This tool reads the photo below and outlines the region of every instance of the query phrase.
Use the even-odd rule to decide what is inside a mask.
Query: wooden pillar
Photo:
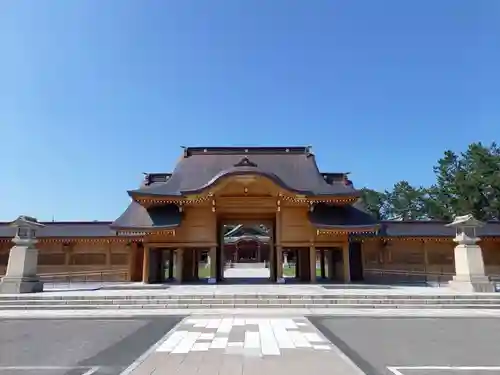
[[[191,274],[190,281],[194,280],[198,280],[198,276],[199,272],[198,267],[198,259],[199,253],[197,249],[189,249],[189,250],[191,253]]]
[[[426,284],[430,281],[429,278],[429,274],[428,276],[429,269],[428,264],[429,266],[428,253],[427,243],[424,239],[422,242],[424,261],[424,271],[423,269],[424,275],[424,280]]]
[[[283,278],[282,246],[282,240],[281,236],[282,232],[281,213],[281,202],[279,199],[277,202],[277,207],[275,219],[275,223],[273,232],[273,241],[270,242],[269,253],[269,257],[271,261],[271,281],[277,281]]]
[[[222,240],[218,254],[220,257],[220,261],[218,262],[218,266],[220,278],[218,281],[224,281],[226,255],[225,250],[226,252],[225,246],[223,241]]]
[[[169,249],[167,250],[168,258],[169,270],[168,279],[171,280],[174,278],[174,251],[173,249]]]
[[[195,280],[199,280],[199,268],[201,256],[202,252],[198,249],[195,249],[194,260],[195,265],[194,266],[195,270],[194,271],[195,274],[194,275]]]
[[[320,251],[320,262],[321,274],[321,278],[324,279],[326,278],[325,259],[325,251],[326,250],[322,249]]]
[[[351,281],[350,273],[350,269],[349,248],[349,243],[345,242],[343,245],[342,249],[343,253],[342,260],[343,258],[343,274],[344,282],[348,283],[349,282]]]
[[[150,276],[149,278],[150,272],[150,252],[151,250],[149,246],[145,245],[144,246],[143,265],[143,273],[142,277],[143,283],[149,283],[150,281]]]
[[[428,263],[429,265],[428,258],[428,250],[426,245],[426,241],[424,240],[423,239],[422,243],[424,259],[424,273],[426,273],[427,275],[428,269]]]
[[[336,271],[334,261],[333,262],[334,256],[333,251],[335,251],[331,248],[330,248],[326,251],[325,258],[326,256],[327,272],[327,276],[330,281],[331,281],[335,280],[336,276]]]
[[[301,260],[302,262],[301,255],[301,251],[298,247],[294,250],[295,254],[295,268],[296,268],[295,272],[296,276],[296,279],[301,280],[302,280],[302,273]]]
[[[269,261],[270,279],[272,281],[276,281],[276,268],[275,263],[276,265],[276,259],[275,252],[276,246],[274,246],[273,243],[270,247]]]
[[[183,264],[184,264],[183,260],[184,252],[182,248],[178,248],[177,250],[176,248],[176,255],[175,264],[176,262],[175,271],[175,278],[177,282],[182,282],[183,280]]]
[[[111,250],[112,252],[111,246],[111,242],[107,242],[106,257],[106,267],[107,269],[111,269]]]
[[[316,281],[316,247],[314,246],[310,246],[309,251],[309,255],[310,275],[310,281],[311,283],[315,283]]]
[[[276,277],[278,281],[283,278],[283,251],[282,246],[276,246]]]
[[[210,278],[216,280],[217,276],[217,247],[211,247],[209,252],[210,262]]]
[[[66,266],[69,270],[69,266],[71,266],[73,247],[73,245],[69,243],[63,243],[62,245],[62,249],[65,255],[65,268]]]
[[[128,262],[129,260],[128,269],[128,281],[136,281],[134,280],[135,276],[134,274],[135,272],[135,268],[137,260],[138,251],[137,250],[137,243],[132,243],[128,245],[127,244],[128,254]]]

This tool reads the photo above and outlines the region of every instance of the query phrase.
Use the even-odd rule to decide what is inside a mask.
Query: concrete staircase
[[[265,294],[204,294],[196,295],[152,294],[150,295],[97,295],[75,296],[24,295],[16,296],[0,296],[0,311],[27,310],[58,310],[127,309],[131,310],[144,309],[199,309],[257,308],[270,309],[289,308],[311,309],[344,308],[367,309],[381,308],[386,309],[462,309],[470,308],[479,309],[500,309],[500,294],[468,295],[360,295],[328,294],[317,295]]]

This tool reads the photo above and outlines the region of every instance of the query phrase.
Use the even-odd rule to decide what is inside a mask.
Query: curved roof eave
[[[252,175],[261,176],[267,178],[275,183],[279,186],[289,191],[299,194],[307,195],[311,195],[313,192],[294,189],[289,186],[282,181],[276,174],[269,172],[263,171],[255,167],[236,167],[222,171],[217,174],[209,181],[205,184],[196,189],[182,191],[183,194],[188,194],[199,193],[220,181],[222,179],[234,176]]]
[[[115,226],[111,225],[110,228],[117,231],[143,231],[162,230],[166,230],[178,228],[181,224],[171,224],[173,225],[157,226]]]
[[[312,195],[320,197],[325,196],[325,197],[332,196],[346,196],[350,197],[357,198],[361,197],[361,192],[358,190],[353,190],[351,191],[334,193],[326,192],[327,193],[319,192],[311,194]]]
[[[161,190],[164,186],[160,185],[147,189],[129,190],[128,192],[129,196],[133,197],[137,195],[146,196],[159,196],[179,198],[186,195],[195,194],[199,194],[212,186],[222,179],[235,176],[253,175],[265,177],[284,189],[293,193],[308,196],[349,196],[356,197],[360,195],[360,192],[356,190],[343,192],[316,192],[309,190],[301,190],[293,188],[288,185],[274,173],[263,171],[255,167],[234,167],[220,172],[205,184],[196,189],[192,189],[165,193]]]
[[[133,198],[137,196],[146,196],[157,197],[162,196],[167,197],[178,198],[182,198],[183,194],[179,192],[172,193],[166,194],[162,193],[148,192],[141,189],[136,189],[138,190],[128,190],[127,193],[131,198]]]

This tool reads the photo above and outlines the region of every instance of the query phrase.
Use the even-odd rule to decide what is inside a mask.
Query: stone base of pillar
[[[1,280],[0,285],[0,293],[5,294],[33,293],[38,293],[43,291],[43,282],[36,278],[20,278],[8,277],[6,276]]]
[[[18,239],[16,244],[10,251],[8,264],[5,276],[2,279],[0,283],[0,293],[4,294],[31,293],[43,292],[43,284],[39,279],[37,275],[38,251],[30,241],[19,239]]]
[[[495,284],[491,282],[485,274],[483,257],[482,256],[482,250],[479,245],[472,243],[461,243],[456,246],[454,250],[456,275],[454,276],[452,281],[449,282],[450,287],[458,291],[466,293],[477,292],[495,292]]]
[[[471,293],[475,292],[482,293],[492,293],[496,291],[495,284],[489,280],[487,276],[471,277],[466,277],[454,276],[453,279],[449,283],[450,288],[460,292],[467,293]]]

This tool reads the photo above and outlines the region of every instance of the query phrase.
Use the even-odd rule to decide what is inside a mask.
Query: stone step
[[[193,304],[226,305],[242,304],[263,305],[273,304],[280,305],[300,305],[304,304],[319,305],[336,305],[340,304],[363,305],[396,305],[400,304],[413,305],[441,304],[446,305],[467,305],[480,304],[485,305],[500,304],[500,300],[491,298],[473,299],[413,299],[409,298],[403,299],[377,299],[369,298],[347,299],[324,299],[292,298],[270,299],[238,298],[230,299],[208,298],[200,298],[196,299],[188,298],[171,299],[163,298],[150,299],[146,300],[142,299],[113,299],[96,298],[92,299],[73,299],[55,300],[47,299],[43,300],[39,299],[30,300],[26,299],[20,300],[10,300],[0,301],[0,307],[5,306],[12,306],[33,305],[37,306],[50,305],[110,305],[114,306],[125,305],[151,305],[182,304],[189,305]]]
[[[160,299],[169,300],[190,299],[194,300],[207,299],[233,300],[238,299],[256,299],[260,300],[279,299],[337,300],[356,300],[360,299],[381,300],[440,300],[474,300],[491,299],[500,301],[500,293],[494,294],[487,294],[439,295],[407,295],[403,294],[399,295],[371,295],[349,294],[320,294],[316,295],[304,294],[228,294],[209,293],[211,294],[162,294],[140,295],[79,295],[81,296],[68,295],[64,296],[58,295],[53,296],[45,294],[33,295],[0,296],[0,303],[7,301],[28,301],[41,300],[45,301],[66,300],[125,300],[153,300]]]
[[[189,309],[197,310],[238,308],[242,308],[246,309],[251,308],[274,309],[285,308],[308,309],[393,309],[500,309],[500,304],[465,304],[461,305],[443,304],[395,304],[391,305],[371,304],[364,305],[352,304],[299,304],[295,305],[271,304],[193,304],[186,304],[173,303],[169,304],[147,304],[139,305],[135,304],[119,305],[81,305],[77,304],[65,305],[31,305],[1,306],[0,311],[51,310],[69,310],[73,311],[78,310],[139,310],[178,309]]]

